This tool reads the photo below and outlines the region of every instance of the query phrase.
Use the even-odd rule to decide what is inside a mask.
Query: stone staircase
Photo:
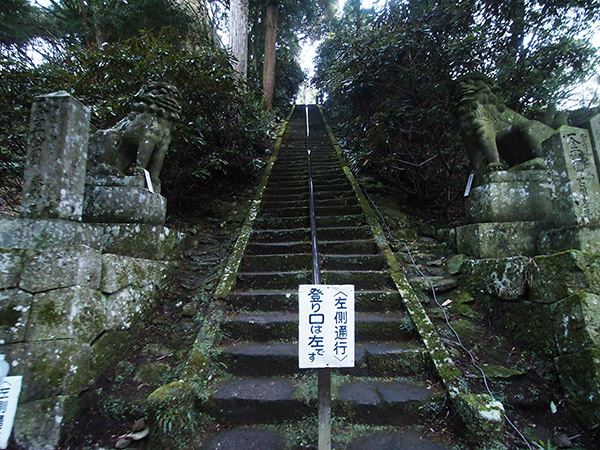
[[[296,107],[291,116],[262,196],[260,211],[255,219],[227,299],[233,311],[220,326],[225,337],[218,345],[218,358],[227,373],[216,382],[201,408],[216,419],[226,430],[211,437],[202,448],[257,449],[311,448],[293,439],[301,431],[316,441],[316,371],[298,369],[297,337],[298,333],[297,285],[312,283],[305,115],[305,107]],[[334,419],[334,448],[402,448],[433,449],[451,448],[405,428],[410,425],[432,423],[447,415],[444,389],[438,381],[430,358],[408,313],[377,244],[365,213],[347,176],[317,107],[309,107],[311,154],[322,284],[354,284],[356,293],[356,363],[354,368],[334,370],[332,380],[332,415]],[[315,433],[305,431],[308,423]]]

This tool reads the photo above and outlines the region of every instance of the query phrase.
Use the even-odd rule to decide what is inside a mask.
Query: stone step
[[[378,249],[376,244],[373,239],[356,240],[348,241],[324,241],[319,238],[318,247],[319,254],[327,255],[328,254],[340,255],[349,254],[371,254],[375,255],[378,254]]]
[[[209,397],[202,405],[202,410],[219,420],[232,425],[266,423],[279,423],[315,415],[317,406],[316,395],[316,381],[313,377],[307,380],[286,378],[265,378],[255,377],[225,381],[217,386]],[[332,415],[353,423],[385,425],[408,425],[431,417],[429,411],[442,409],[443,396],[439,387],[432,383],[422,382],[394,381],[375,378],[362,378],[355,381],[347,380],[343,377],[332,384]]]
[[[290,217],[279,217],[275,218],[265,217],[258,217],[254,224],[254,229],[258,230],[269,229],[284,229],[310,227],[310,220],[308,215],[304,216]],[[362,226],[366,224],[366,218],[361,214],[359,215],[329,216],[316,218],[317,227],[344,226]]]
[[[422,433],[412,430],[399,430],[395,427],[383,427],[379,426],[371,428],[361,424],[361,431],[357,432],[355,428],[348,427],[348,430],[338,425],[332,438],[332,449],[356,450],[449,450],[455,447],[438,442]],[[219,432],[209,438],[199,450],[213,450],[217,449],[236,450],[273,450],[311,448],[316,448],[316,440],[312,442],[313,446],[305,446],[298,442],[298,436],[303,436],[302,430],[303,424],[290,424],[291,434],[282,430],[275,431],[270,426],[263,427],[259,425],[251,427],[241,427]],[[347,442],[347,445],[338,444],[338,442]]]
[[[310,242],[297,242],[275,243],[254,243],[250,242],[246,248],[246,254],[251,255],[289,254],[310,253],[312,252]]]
[[[236,314],[227,318],[222,325],[223,331],[233,339],[243,339],[249,341],[263,342],[280,339],[289,341],[297,339],[298,333],[298,314],[294,312],[257,312],[245,314]],[[355,323],[356,329],[355,338],[357,342],[373,340],[377,341],[410,339],[414,336],[415,328],[408,315],[401,313],[381,313],[355,312]]]
[[[261,243],[277,243],[310,241],[311,237],[311,232],[310,228],[300,228],[286,229],[278,228],[280,229],[260,230],[254,230],[250,237],[250,242]],[[318,240],[333,241],[341,241],[361,239],[367,239],[372,237],[370,226],[363,226],[361,227],[325,227],[317,228],[317,236]]]
[[[230,303],[239,308],[248,308],[252,310],[263,311],[284,311],[297,310],[298,306],[298,294],[297,290],[291,291],[251,292],[235,291],[230,298]],[[355,310],[368,312],[389,310],[394,311],[403,310],[404,308],[400,295],[397,291],[355,291]]]
[[[401,343],[372,343],[357,345],[355,351],[355,368],[338,369],[338,373],[347,375],[380,377],[391,376],[395,377],[404,376],[422,376],[429,373],[431,363],[423,347],[413,342],[403,342]],[[298,346],[296,342],[269,342],[265,343],[257,342],[241,342],[231,344],[220,349],[218,361],[224,363],[229,373],[246,376],[274,376],[300,373],[302,370],[298,368]]]
[[[240,268],[240,272],[276,271],[298,271],[312,268],[312,254],[284,254],[282,255],[263,255],[257,256],[249,255],[243,256]],[[383,270],[385,267],[385,260],[380,255],[325,255],[321,257],[320,266],[322,270]]]
[[[240,291],[273,290],[294,290],[301,284],[312,284],[312,266],[307,266],[304,270],[283,272],[284,271],[262,272],[238,272],[236,279],[235,289]],[[321,282],[324,284],[353,284],[357,290],[381,290],[383,289],[392,290],[396,287],[387,272],[381,271],[333,271],[321,270]]]

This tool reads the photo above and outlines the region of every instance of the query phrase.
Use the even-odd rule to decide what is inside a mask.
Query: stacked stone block
[[[25,448],[54,448],[58,442],[61,426],[76,410],[78,395],[90,386],[135,325],[147,310],[160,289],[167,282],[180,236],[164,226],[165,200],[158,194],[145,193],[163,207],[158,213],[146,211],[147,202],[133,202],[133,198],[139,195],[139,180],[123,176],[121,194],[129,198],[130,214],[104,207],[101,217],[86,214],[86,191],[100,189],[101,179],[91,188],[86,186],[89,110],[64,92],[37,97],[33,106],[24,182],[21,218],[0,221],[0,352],[5,354],[13,375],[23,375],[23,387],[13,434],[16,441]],[[137,191],[131,196],[131,183]]]

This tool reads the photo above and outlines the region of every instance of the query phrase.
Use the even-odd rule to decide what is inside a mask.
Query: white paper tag
[[[470,173],[465,190],[464,195],[464,197],[467,197],[469,195],[473,181],[474,177],[474,173]]]
[[[148,190],[152,193],[154,193],[154,190],[151,178],[149,172],[145,169],[143,169],[147,185]]]
[[[0,386],[0,449],[6,449],[12,430],[16,413],[18,401],[22,383],[22,376],[6,376],[3,380]]]

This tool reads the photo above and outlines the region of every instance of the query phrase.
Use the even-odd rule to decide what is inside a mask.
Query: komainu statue
[[[90,172],[95,175],[126,175],[131,168],[137,174],[144,169],[148,170],[153,181],[158,182],[164,158],[171,140],[171,134],[175,124],[179,120],[181,109],[179,102],[180,97],[178,89],[174,86],[163,82],[151,82],[142,88],[134,97],[132,110],[128,116],[120,121],[112,128],[105,130],[99,130],[90,137],[89,158],[88,165]]]
[[[494,82],[478,71],[461,76],[456,80],[455,105],[455,113],[471,164],[477,174],[511,168],[520,169],[541,169],[545,167],[540,144],[551,135],[554,130],[540,122],[526,118],[502,104],[493,92]]]

